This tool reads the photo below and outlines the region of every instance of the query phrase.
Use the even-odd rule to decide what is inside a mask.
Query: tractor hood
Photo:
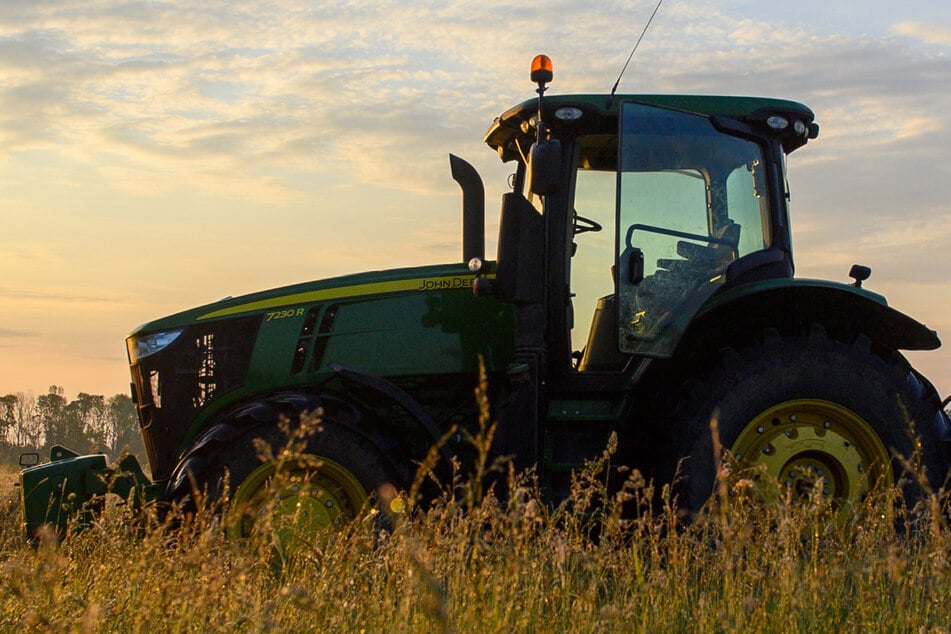
[[[477,375],[481,361],[490,372],[506,368],[513,358],[513,319],[510,307],[494,300],[475,297],[472,291],[474,277],[464,264],[453,264],[373,272],[299,284],[223,300],[163,318],[138,327],[127,339],[133,390],[151,468],[158,479],[168,475],[182,443],[224,410],[277,390],[311,390],[329,378],[341,366],[395,382],[419,381],[432,376]]]
[[[306,282],[224,299],[170,315],[141,325],[130,333],[131,338],[208,321],[257,314],[271,320],[285,318],[301,310],[301,305],[344,299],[351,300],[398,293],[410,293],[430,290],[471,289],[474,277],[464,264],[437,265],[367,272]]]

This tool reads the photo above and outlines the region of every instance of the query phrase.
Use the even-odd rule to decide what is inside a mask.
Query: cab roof
[[[607,131],[616,129],[616,122],[620,106],[623,102],[632,102],[695,113],[706,116],[726,117],[749,122],[765,122],[769,116],[780,115],[791,121],[801,121],[808,127],[814,123],[814,113],[810,108],[798,102],[781,99],[760,97],[668,94],[628,94],[611,96],[604,94],[546,95],[543,100],[543,116],[550,128],[553,123],[555,110],[566,107],[574,107],[582,112],[581,123],[586,129]],[[498,152],[504,161],[515,159],[518,155],[513,142],[517,138],[534,133],[533,121],[537,115],[538,99],[530,99],[508,110],[495,119],[485,136],[485,142]],[[787,153],[806,143],[804,137],[801,142],[782,142]]]

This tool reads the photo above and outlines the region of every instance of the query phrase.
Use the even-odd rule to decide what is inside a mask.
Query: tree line
[[[67,400],[63,387],[52,385],[46,394],[36,397],[30,393],[17,392],[0,397],[0,456],[15,461],[20,452],[35,451],[47,455],[52,445],[60,445],[79,453],[105,453],[116,459],[123,453],[134,453],[143,459],[145,452],[141,437],[134,403],[128,395],[118,394],[108,397],[80,392],[74,400]]]

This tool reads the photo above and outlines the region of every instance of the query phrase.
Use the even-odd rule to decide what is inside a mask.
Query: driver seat
[[[618,343],[617,306],[617,297],[614,293],[598,299],[588,338],[578,368],[579,372],[604,371],[620,371],[625,368],[632,355],[620,351]]]

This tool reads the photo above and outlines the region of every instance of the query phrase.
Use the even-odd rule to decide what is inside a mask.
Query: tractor
[[[390,491],[407,490],[432,450],[438,458],[433,474],[450,478],[450,465],[473,460],[467,439],[479,429],[481,410],[473,391],[482,384],[495,428],[492,455],[509,459],[520,473],[531,469],[552,504],[568,495],[572,475],[616,441],[615,460],[676,488],[676,505],[686,513],[697,513],[711,497],[721,459],[754,471],[766,495],[796,499],[816,492],[838,504],[859,501],[880,487],[899,486],[909,497],[943,486],[951,454],[951,422],[934,387],[899,351],[937,349],[938,335],[863,286],[871,270],[855,265],[849,283],[794,278],[786,156],[819,136],[812,110],[800,103],[772,98],[659,94],[545,95],[553,76],[550,59],[538,55],[531,68],[537,96],[504,112],[489,126],[484,142],[514,169],[501,203],[497,257],[485,258],[484,184],[470,163],[450,155],[451,172],[463,192],[462,262],[364,273],[303,283],[223,300],[146,323],[126,338],[132,385],[151,476],[132,457],[110,467],[103,455],[83,456],[56,446],[50,462],[23,466],[21,481],[26,533],[88,521],[90,504],[110,491],[133,497],[141,504],[227,499],[239,512],[229,531],[239,536],[254,532],[255,505],[276,497],[287,514],[303,508],[314,531],[348,523]],[[306,413],[319,415],[319,426],[290,461],[280,451]],[[298,485],[270,490],[279,472],[289,472]]]

